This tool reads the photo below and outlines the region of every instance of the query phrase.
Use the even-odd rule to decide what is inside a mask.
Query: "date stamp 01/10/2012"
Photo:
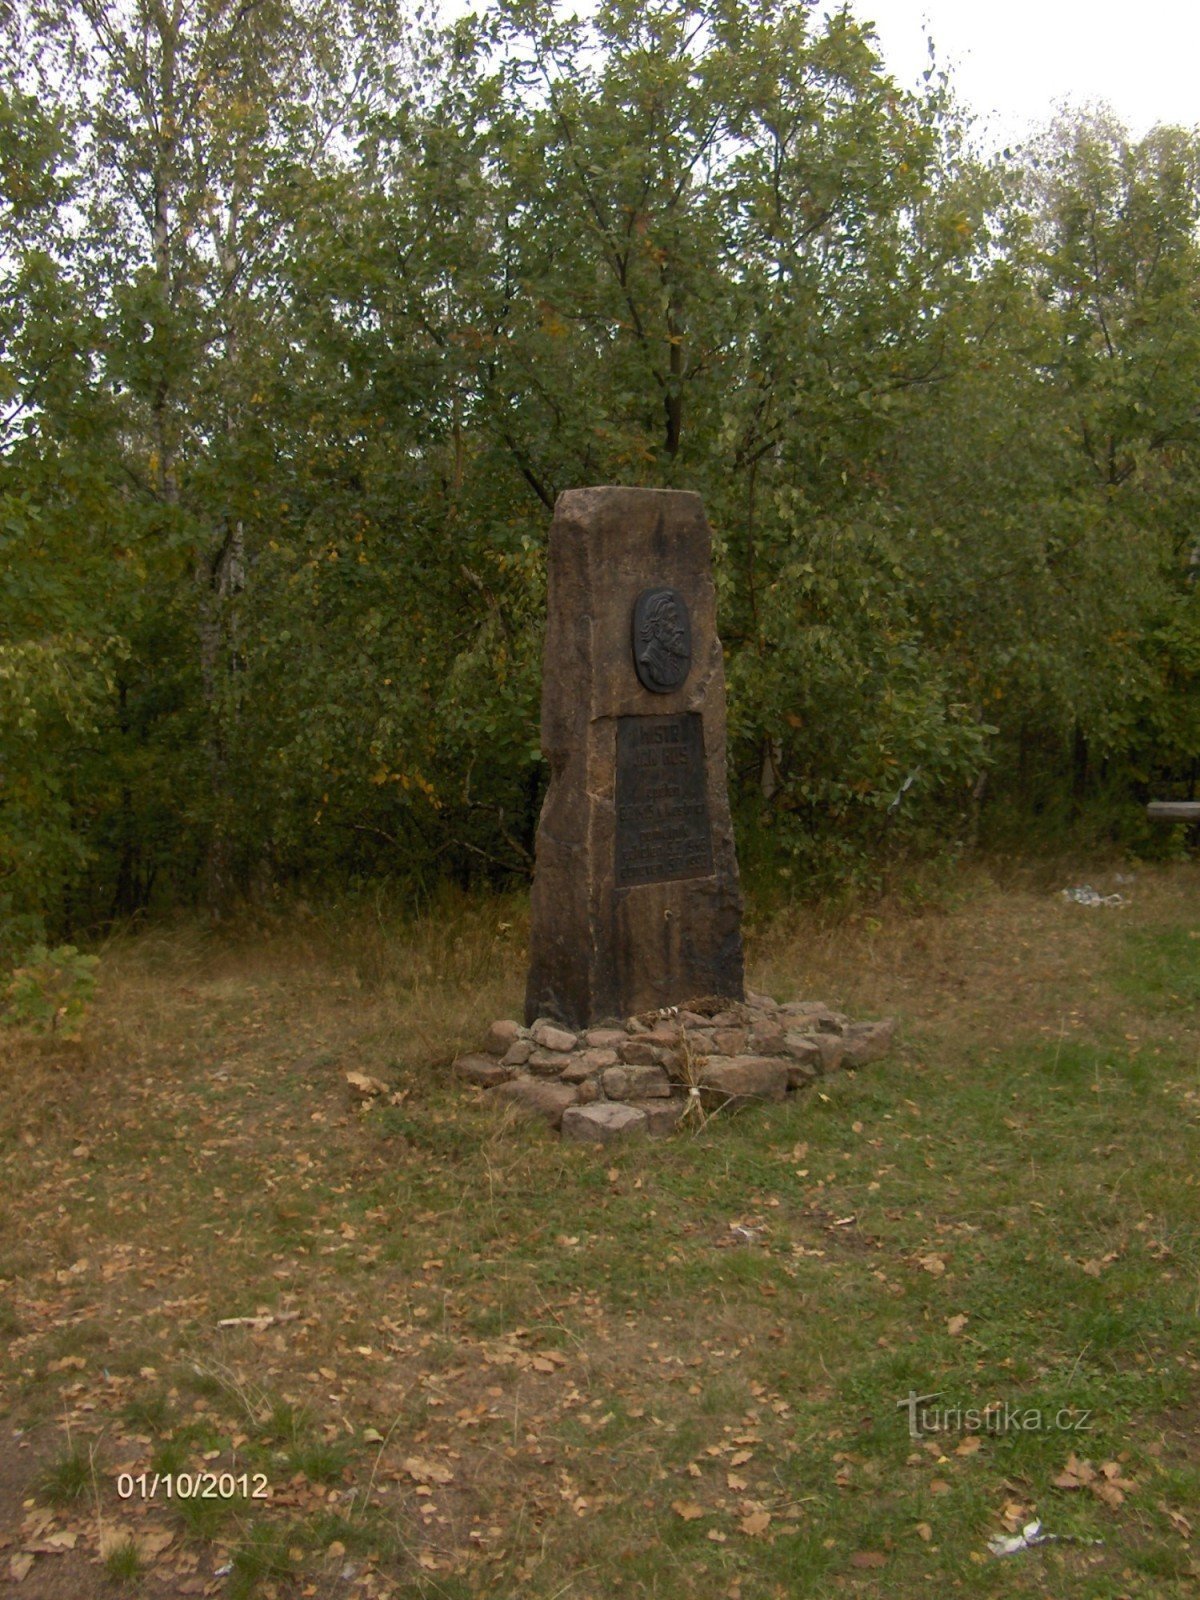
[[[171,1473],[118,1473],[116,1484],[118,1497],[124,1500],[137,1498],[147,1500],[160,1497],[168,1499],[269,1499],[271,1495],[267,1476],[262,1473],[245,1473],[198,1471]]]

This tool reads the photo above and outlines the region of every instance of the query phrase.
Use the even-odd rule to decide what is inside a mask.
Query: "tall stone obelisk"
[[[564,492],[557,501],[550,537],[541,721],[542,750],[550,765],[550,784],[538,828],[526,1021],[544,1014],[574,1027],[711,995],[743,996],[740,889],[726,784],[726,718],[723,658],[716,628],[710,533],[699,496],[691,492],[600,487]]]

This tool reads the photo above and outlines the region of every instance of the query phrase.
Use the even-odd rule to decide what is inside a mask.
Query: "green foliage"
[[[78,1039],[89,1006],[95,994],[99,957],[80,953],[73,945],[64,945],[52,950],[44,945],[35,945],[13,972],[5,991],[6,1008],[1,1019],[10,1025],[28,1028],[37,1033],[54,1033],[65,1039]]]
[[[135,3],[18,5],[0,64],[0,558],[0,942],[9,946],[197,896],[219,912],[234,893],[296,878],[355,884],[384,873],[427,895],[438,882],[527,878],[545,774],[536,745],[546,528],[558,492],[588,482],[696,488],[710,516],[731,697],[730,776],[744,856],[767,877],[799,886],[869,879],[893,851],[965,846],[997,816],[1068,818],[1102,794],[1117,821],[1156,788],[1186,785],[1200,764],[1197,603],[1200,140],[1165,127],[1136,142],[1104,116],[1062,120],[1030,149],[987,163],[970,155],[948,82],[907,94],[886,74],[870,30],[847,11],[822,20],[798,0],[613,0],[582,20],[530,0],[500,0],[443,30],[363,1],[295,0],[249,13],[223,0],[198,17]]]

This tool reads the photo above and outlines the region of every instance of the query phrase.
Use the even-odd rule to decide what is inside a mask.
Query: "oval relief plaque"
[[[687,606],[682,594],[672,588],[645,590],[636,600],[633,612],[632,641],[635,667],[639,681],[648,690],[655,693],[669,693],[679,688],[688,676],[692,655],[690,621]]]

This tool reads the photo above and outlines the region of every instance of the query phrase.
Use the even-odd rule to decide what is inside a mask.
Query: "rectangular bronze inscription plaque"
[[[615,886],[619,887],[711,875],[714,870],[712,843],[707,803],[707,778],[701,713],[687,713],[673,716],[625,716],[617,718]]]

